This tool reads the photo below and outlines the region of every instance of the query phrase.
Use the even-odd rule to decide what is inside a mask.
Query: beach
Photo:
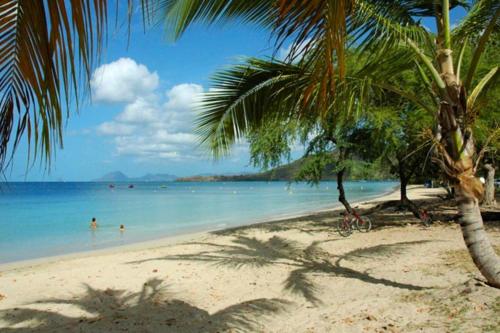
[[[209,232],[198,233],[96,251],[15,263],[0,266],[0,332],[328,332],[492,332],[500,327],[500,291],[486,285],[468,256],[459,226],[445,218],[457,212],[438,196],[445,195],[444,189],[426,189],[420,186],[411,186],[408,193],[411,199],[423,204],[438,220],[428,229],[409,213],[395,209],[374,210],[379,203],[399,198],[399,191],[355,204],[360,213],[372,209],[373,230],[367,233],[355,232],[345,239],[336,232],[335,223],[341,218],[339,209],[327,210],[296,217]],[[498,251],[500,244],[500,230],[498,222],[485,223],[490,239]]]

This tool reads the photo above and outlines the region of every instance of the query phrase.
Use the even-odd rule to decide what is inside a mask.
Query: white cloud
[[[125,136],[119,136],[115,138],[115,142],[118,154],[123,155],[129,155],[152,159],[171,159],[180,160],[192,158],[198,154],[194,150],[196,139],[194,135],[187,133],[170,133],[166,132],[160,133],[153,131],[150,129],[144,129],[146,130],[135,135]]]
[[[180,84],[175,86],[166,93],[168,100],[166,104],[166,108],[179,110],[186,109],[192,109],[196,104],[199,100],[199,96],[203,91],[203,87],[197,84],[188,84]]]
[[[150,72],[147,67],[141,64],[137,64],[133,59],[127,58],[121,58],[113,62],[101,66],[96,69],[93,74],[90,82],[92,91],[92,96],[94,101],[111,102],[111,103],[122,102],[132,102],[139,97],[145,95],[152,93],[158,86],[159,82],[159,78],[157,72]]]
[[[101,124],[97,127],[97,130],[98,134],[105,135],[114,136],[129,135],[133,133],[135,129],[135,127],[131,125],[124,124],[113,121],[109,122],[105,122]]]
[[[118,115],[117,120],[121,122],[130,123],[148,123],[155,122],[160,116],[160,111],[154,103],[150,100],[140,97],[133,102],[127,105],[122,113]]]
[[[111,121],[101,124],[97,129],[99,134],[114,136],[113,141],[118,155],[136,156],[139,160],[158,159],[177,161],[201,158],[201,152],[197,151],[197,138],[192,132],[194,117],[193,108],[203,90],[201,85],[190,83],[175,85],[163,94],[164,98],[157,91],[146,97],[139,97],[125,106],[124,110]]]

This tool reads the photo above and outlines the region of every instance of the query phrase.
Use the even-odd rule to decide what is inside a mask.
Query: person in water
[[[96,229],[97,228],[97,224],[96,219],[97,218],[93,217],[91,223],[90,222],[90,226],[92,229]]]
[[[125,228],[123,224],[121,224],[119,229],[122,233],[125,229]]]

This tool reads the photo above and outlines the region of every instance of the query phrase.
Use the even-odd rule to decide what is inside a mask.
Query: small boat
[[[131,189],[132,188],[134,188],[134,186],[135,185],[131,184],[127,187]]]

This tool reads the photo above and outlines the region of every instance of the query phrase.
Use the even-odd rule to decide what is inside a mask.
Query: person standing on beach
[[[96,219],[97,218],[93,217],[91,222],[90,225],[91,229],[95,229],[97,228],[97,224]]]

